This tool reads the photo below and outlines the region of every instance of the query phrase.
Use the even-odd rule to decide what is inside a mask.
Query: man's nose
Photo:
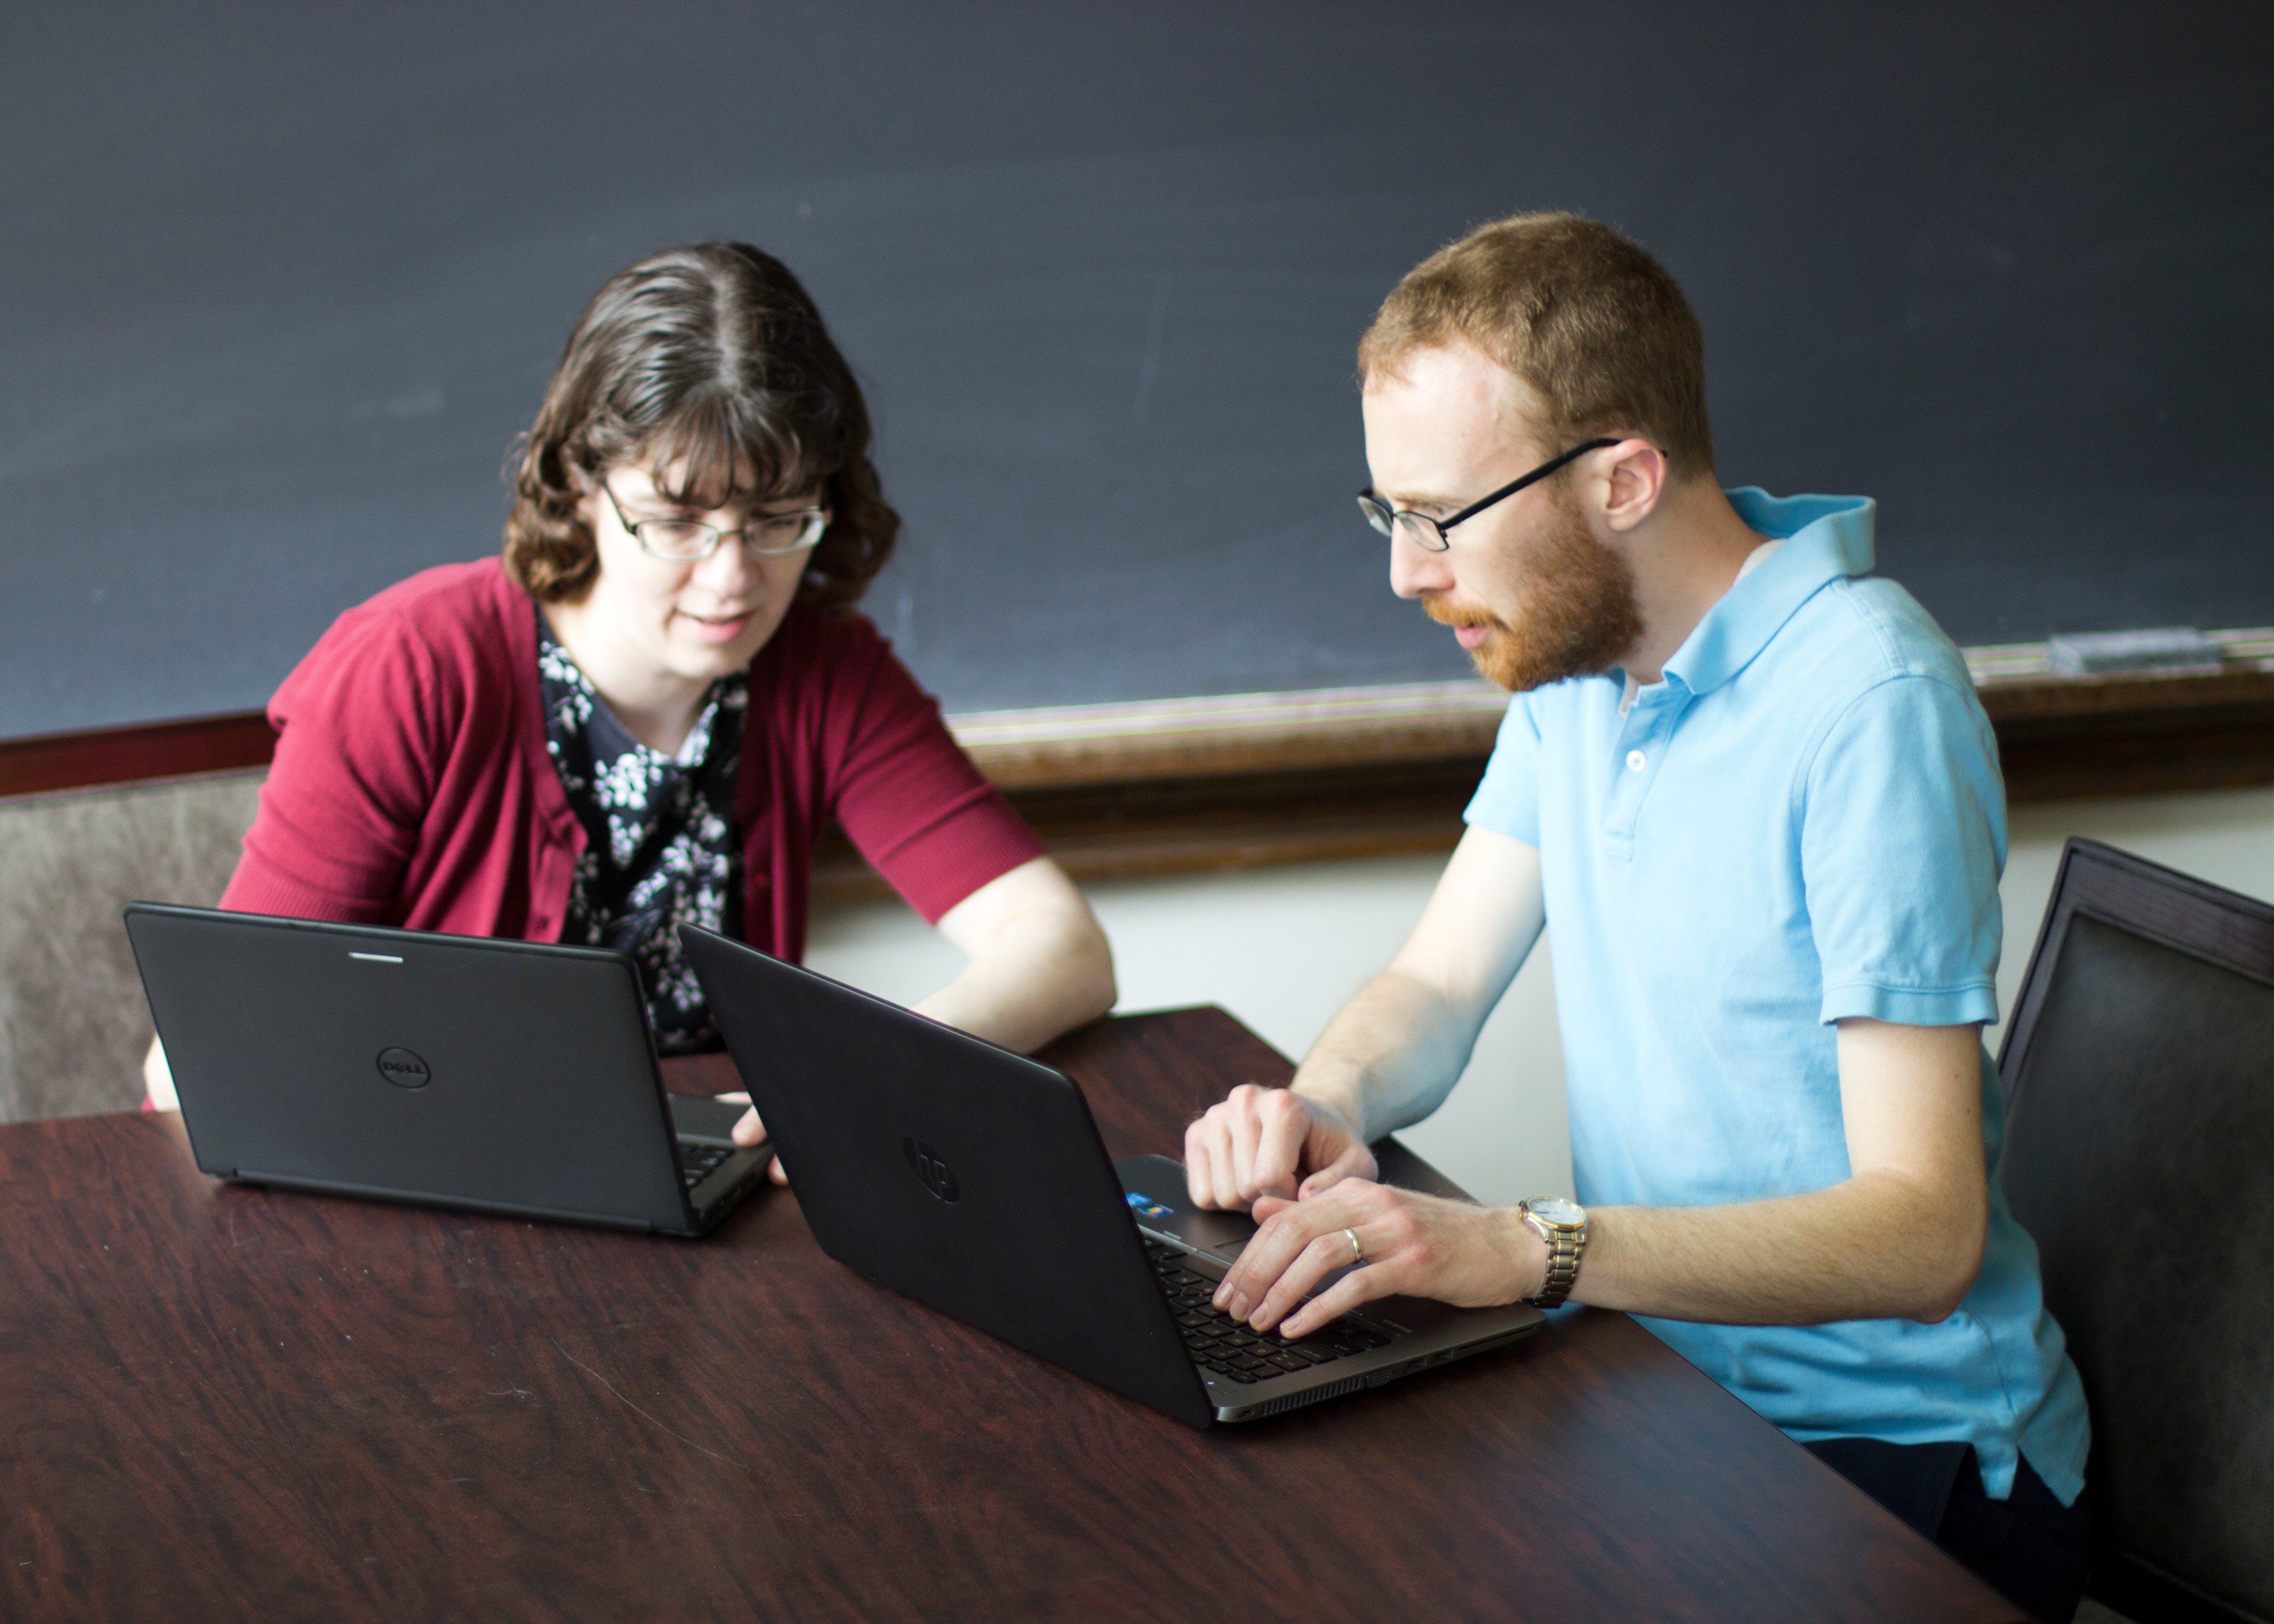
[[[1390,540],[1390,584],[1396,596],[1411,600],[1427,593],[1449,590],[1455,583],[1448,552],[1433,552],[1422,548],[1398,534]]]

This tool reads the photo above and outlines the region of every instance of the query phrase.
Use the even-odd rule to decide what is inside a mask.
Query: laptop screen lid
[[[1169,1316],[1118,1181],[1079,1088],[1050,1068],[705,930],[681,926],[681,936],[817,1240],[829,1256],[881,1283],[1181,1420],[1206,1425],[1214,1410]]]
[[[219,1177],[642,1228],[684,1229],[687,1214],[634,966],[622,955],[595,950],[332,924],[136,902],[124,919],[200,1168]]]

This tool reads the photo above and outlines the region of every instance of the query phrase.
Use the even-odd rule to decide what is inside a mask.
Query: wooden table
[[[195,1172],[174,1117],[118,1116],[12,1125],[0,1143],[0,1618],[1120,1620],[1124,1619],[2013,1620],[2015,1611],[1621,1314],[1569,1309],[1517,1349],[1254,1426],[1196,1432],[862,1281],[818,1252],[789,1193],[759,1196],[710,1239],[693,1243],[222,1186]],[[1284,1081],[1289,1064],[1219,1010],[1192,1010],[1094,1024],[1048,1056],[1082,1082],[1114,1154],[1174,1148],[1186,1117],[1239,1080]]]

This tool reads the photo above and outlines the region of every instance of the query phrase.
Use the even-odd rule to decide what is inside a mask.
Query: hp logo
[[[960,1187],[953,1169],[931,1147],[919,1140],[910,1138],[903,1141],[904,1155],[929,1192],[944,1202],[953,1203],[960,1200]]]
[[[431,1079],[431,1070],[421,1056],[408,1049],[392,1047],[379,1052],[376,1064],[380,1075],[390,1083],[405,1089],[423,1088]]]

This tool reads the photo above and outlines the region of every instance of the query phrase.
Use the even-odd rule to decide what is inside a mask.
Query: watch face
[[[1528,1210],[1549,1224],[1558,1226],[1577,1226],[1585,1221],[1585,1211],[1574,1202],[1561,1198],[1533,1199],[1525,1204]]]

